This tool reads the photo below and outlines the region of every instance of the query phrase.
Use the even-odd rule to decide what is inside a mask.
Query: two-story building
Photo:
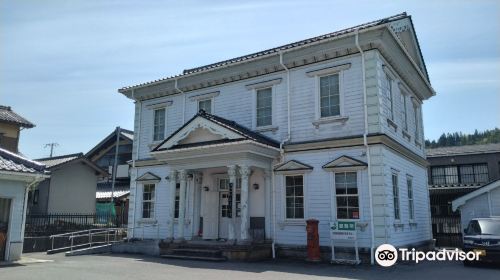
[[[436,246],[442,246],[461,247],[462,243],[462,227],[467,225],[461,224],[461,217],[459,211],[452,210],[452,201],[463,196],[482,188],[487,184],[493,181],[500,179],[500,143],[491,143],[493,144],[472,145],[432,148],[434,149],[427,149],[427,159],[430,163],[428,171],[433,235],[436,240]]]
[[[135,119],[129,219],[129,237],[159,238],[176,241],[200,239],[226,241],[232,244],[246,244],[264,239],[272,243],[273,252],[278,255],[304,252],[306,243],[306,219],[318,219],[320,245],[327,253],[331,244],[329,222],[339,220],[354,221],[357,225],[357,240],[363,252],[373,252],[379,244],[388,243],[398,247],[427,246],[432,240],[422,117],[422,102],[434,95],[410,16],[404,13],[398,15],[271,49],[184,71],[180,75],[119,89],[120,93],[135,101]],[[332,243],[337,249],[353,247],[352,242],[336,240]]]

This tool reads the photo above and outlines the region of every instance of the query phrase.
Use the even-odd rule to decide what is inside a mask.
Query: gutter
[[[370,256],[371,264],[374,265],[374,246],[375,242],[374,227],[373,202],[372,189],[371,166],[371,158],[370,149],[367,141],[368,131],[368,115],[366,82],[365,59],[364,52],[361,47],[359,43],[359,29],[356,29],[355,34],[355,43],[361,55],[362,71],[363,96],[364,114],[364,123],[363,144],[366,148],[367,162],[368,184],[369,193],[370,201],[371,237]]]

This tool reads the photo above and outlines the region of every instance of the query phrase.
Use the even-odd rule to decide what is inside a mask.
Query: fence
[[[26,216],[25,237],[42,236],[47,236],[83,230],[116,227],[125,227],[124,220],[122,215],[104,214],[98,214],[94,213],[90,214],[68,214],[53,213],[49,214],[29,214]]]
[[[432,217],[432,227],[433,235],[436,240],[436,247],[462,247],[462,233],[460,217],[452,217]]]

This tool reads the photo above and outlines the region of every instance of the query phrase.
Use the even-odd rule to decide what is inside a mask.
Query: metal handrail
[[[50,236],[51,242],[51,250],[54,250],[54,243],[55,237],[65,237],[67,236],[70,241],[70,246],[66,247],[58,248],[59,249],[70,249],[70,251],[73,251],[73,247],[75,247],[74,243],[74,239],[78,237],[88,237],[89,238],[87,243],[79,244],[75,246],[82,246],[89,245],[89,248],[96,243],[102,244],[103,242],[93,242],[92,237],[98,235],[106,234],[105,237],[104,243],[109,244],[113,242],[117,242],[117,235],[118,231],[125,231],[125,228],[102,228],[100,229],[95,229],[83,230],[74,232],[52,235]],[[114,237],[112,242],[110,239],[109,232],[113,232]]]

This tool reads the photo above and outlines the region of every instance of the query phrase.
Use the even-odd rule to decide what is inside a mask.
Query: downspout
[[[134,141],[136,144],[136,155],[132,157],[132,167],[134,168],[135,172],[135,178],[139,177],[138,176],[138,170],[136,167],[135,162],[139,157],[140,141],[140,137],[142,114],[142,102],[135,99],[135,93],[133,88],[132,91],[132,99],[139,103],[139,113],[138,128],[138,132],[134,131]],[[134,237],[134,232],[136,223],[137,201],[137,184],[135,181],[134,200],[134,211],[132,229],[132,235],[130,236]]]
[[[280,64],[285,70],[287,74],[287,137],[280,142],[280,163],[283,163],[284,159],[284,149],[283,147],[286,142],[290,141],[291,137],[291,113],[290,90],[290,71],[283,62],[283,52],[279,52]],[[273,231],[272,252],[272,256],[274,260],[276,257],[276,225],[277,227],[276,218],[276,198],[275,175],[272,169],[271,174],[272,198],[272,221]]]
[[[185,116],[186,104],[186,100],[185,96],[184,91],[180,90],[178,87],[178,81],[176,78],[174,81],[174,86],[175,90],[179,91],[182,95],[183,99],[183,103],[182,118],[182,122],[184,125],[185,121]]]
[[[368,186],[370,201],[370,214],[371,222],[370,220],[371,230],[371,239],[370,254],[371,264],[374,265],[374,245],[375,241],[374,228],[373,200],[372,193],[371,162],[371,158],[370,149],[367,141],[368,129],[367,95],[366,84],[366,80],[365,61],[364,52],[361,47],[359,43],[359,28],[355,30],[355,43],[361,55],[362,75],[363,98],[364,112],[364,124],[363,143],[366,149],[367,161],[368,182]]]

